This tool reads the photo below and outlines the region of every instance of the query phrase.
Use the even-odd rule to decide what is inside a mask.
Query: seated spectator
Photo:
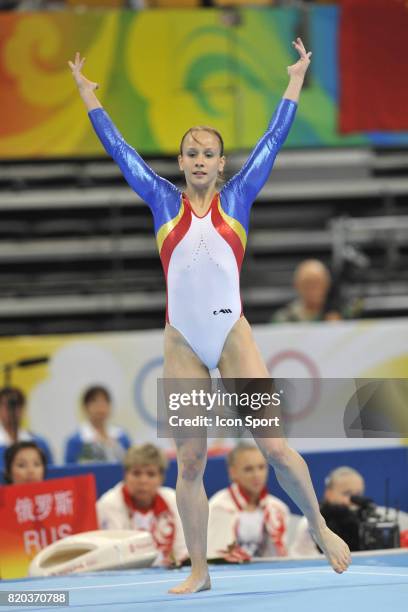
[[[29,441],[23,441],[14,443],[6,449],[4,457],[4,479],[7,484],[24,484],[34,482],[39,482],[43,480],[46,472],[47,460],[44,452],[35,442]]]
[[[82,400],[83,409],[86,417],[86,422],[82,424],[78,431],[67,440],[65,454],[65,463],[100,462],[119,462],[123,460],[126,451],[131,445],[129,437],[121,428],[108,424],[112,409],[111,397],[107,389],[101,386],[94,386],[87,389],[83,395]]]
[[[19,388],[6,387],[0,390],[0,465],[2,466],[4,462],[4,454],[7,447],[18,441],[33,441],[44,451],[46,458],[48,464],[53,464],[53,459],[52,454],[49,446],[46,440],[40,436],[22,428],[22,421],[24,416],[26,401],[24,393]]]
[[[181,523],[176,504],[176,495],[174,490],[163,486],[167,464],[167,459],[161,450],[152,444],[145,444],[141,446],[135,446],[128,450],[125,457],[124,464],[125,471],[124,480],[105,493],[97,502],[97,512],[100,529],[132,529],[150,532],[156,544],[159,553],[154,565],[168,566],[175,564],[181,564],[188,556]]]
[[[344,466],[333,470],[325,480],[325,490],[323,500],[320,506],[322,514],[329,528],[339,535],[348,545],[351,551],[356,551],[360,550],[359,528],[361,523],[358,512],[358,507],[353,501],[353,496],[363,497],[365,489],[365,484],[362,474],[350,467]],[[307,519],[303,516],[299,522],[293,540],[293,544],[290,549],[290,556],[315,556],[319,551],[313,540],[309,531]],[[401,531],[408,528],[408,514],[401,512],[399,516],[399,525]],[[384,518],[385,508],[376,506],[375,510],[379,518]],[[396,519],[396,512],[392,509],[392,519]]]
[[[255,556],[286,556],[286,532],[290,514],[287,506],[277,498],[269,494],[266,487],[268,474],[268,465],[262,453],[252,444],[241,442],[227,456],[229,476],[232,483],[229,487],[216,493],[209,501],[208,550],[208,559],[221,559],[232,562],[241,562]]]
[[[327,304],[329,292],[331,285],[331,278],[329,270],[321,261],[314,259],[308,259],[300,263],[297,267],[294,274],[294,286],[298,296],[297,298],[284,307],[276,311],[272,318],[273,322],[281,323],[332,320],[338,320],[344,318],[337,309],[327,309]]]

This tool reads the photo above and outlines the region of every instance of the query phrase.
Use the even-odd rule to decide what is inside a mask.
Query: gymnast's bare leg
[[[171,593],[180,594],[192,593],[211,588],[210,578],[207,563],[208,500],[203,485],[203,476],[206,464],[207,454],[207,440],[202,438],[176,439],[177,451],[178,475],[176,489],[177,504],[183,527],[184,534],[192,565],[190,576],[180,584],[170,590]],[[211,381],[208,371],[188,345],[181,334],[170,325],[166,325],[164,339],[164,354],[165,358],[164,373],[164,378],[202,378]]]
[[[281,438],[254,438],[261,451],[274,469],[278,482],[286,492],[299,507],[308,520],[312,535],[333,568],[338,573],[344,573],[351,561],[350,551],[346,543],[328,528],[321,514],[310,476],[308,468],[302,457],[293,449],[289,447],[285,439]],[[220,373],[223,378],[269,378],[270,376],[254,340],[250,327],[245,318],[241,317],[236,323],[230,333],[225,343],[219,366]]]

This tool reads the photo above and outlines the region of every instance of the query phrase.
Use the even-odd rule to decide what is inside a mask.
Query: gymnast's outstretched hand
[[[295,64],[291,65],[287,68],[290,79],[289,84],[285,92],[283,97],[294,101],[299,102],[300,93],[304,82],[305,75],[310,64],[312,52],[307,52],[301,39],[297,38],[292,44],[299,54],[299,59]]]
[[[100,86],[95,82],[91,81],[82,74],[82,69],[86,58],[81,58],[80,53],[76,52],[74,62],[68,60],[68,64],[72,72],[73,77],[78,87],[79,92],[88,110],[92,110],[96,108],[100,108],[102,106],[98,100],[94,92]]]
[[[290,77],[299,77],[303,78],[310,64],[312,52],[307,52],[301,39],[299,37],[291,43],[298,52],[300,57],[298,61],[294,64],[288,67],[288,73]]]
[[[82,69],[85,61],[85,57],[81,58],[80,53],[76,52],[74,62],[68,60],[68,64],[71,69],[74,79],[80,91],[84,91],[86,90],[93,91],[99,87],[98,84],[87,79],[82,73]]]

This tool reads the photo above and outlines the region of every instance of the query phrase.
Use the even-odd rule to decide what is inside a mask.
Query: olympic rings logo
[[[298,362],[305,368],[309,375],[310,376],[304,380],[309,380],[311,384],[311,389],[308,401],[305,402],[301,410],[295,413],[286,412],[285,417],[287,421],[299,421],[310,415],[316,407],[320,398],[320,382],[319,384],[320,373],[317,366],[307,355],[295,350],[284,350],[272,356],[268,361],[267,366],[268,370],[273,378],[273,372],[276,367],[287,360],[293,360]]]

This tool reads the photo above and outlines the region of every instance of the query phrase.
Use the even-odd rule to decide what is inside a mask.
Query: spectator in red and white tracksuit
[[[160,449],[151,444],[133,447],[128,450],[124,460],[125,473],[124,480],[105,493],[97,502],[97,512],[100,529],[132,529],[150,532],[156,545],[158,556],[153,565],[167,566],[182,563],[188,556],[181,523],[177,508],[175,491],[168,487],[161,486],[164,480],[167,464],[166,458]]]
[[[208,559],[222,559],[232,562],[240,562],[254,557],[287,556],[286,535],[290,513],[288,507],[279,499],[269,494],[266,488],[268,473],[268,465],[264,457],[257,447],[247,443],[240,443],[227,455],[228,471],[232,483],[229,487],[218,492],[209,500],[208,554]]]

